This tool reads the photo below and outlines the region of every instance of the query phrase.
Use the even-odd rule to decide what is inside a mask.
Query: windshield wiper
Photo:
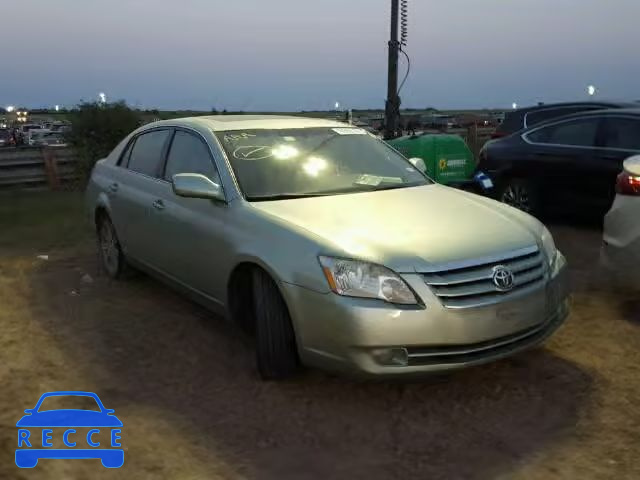
[[[372,190],[375,191],[388,190],[405,188],[417,186],[421,185],[422,184],[410,183],[404,183],[400,184],[390,184],[383,186],[374,187]]]
[[[315,192],[291,193],[287,193],[260,195],[248,196],[245,197],[247,201],[262,201],[283,200],[305,198],[340,195],[341,194],[360,193],[376,191],[411,187],[423,185],[423,183],[418,183],[388,184],[384,186],[378,186],[354,183],[354,185],[360,188],[349,187]]]
[[[318,192],[314,193],[312,192],[310,193],[290,193],[274,194],[264,195],[246,196],[246,201],[261,201],[282,200],[304,198],[308,198],[315,197],[333,195],[330,193]]]

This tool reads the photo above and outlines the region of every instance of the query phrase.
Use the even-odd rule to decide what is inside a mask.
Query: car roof
[[[603,101],[596,100],[592,101],[581,101],[569,102],[553,103],[524,107],[508,113],[530,113],[535,111],[556,108],[579,106],[591,106],[595,105],[598,106],[602,105],[605,108],[640,108],[640,107],[637,103],[616,101]]]
[[[190,117],[159,121],[147,125],[153,127],[165,125],[170,126],[204,127],[214,131],[269,129],[305,128],[322,127],[330,128],[333,127],[349,127],[350,125],[335,121],[315,118],[292,116],[270,115],[213,115],[207,116]]]
[[[640,106],[636,106],[632,108],[617,108],[597,110],[590,111],[586,112],[582,112],[582,115],[590,115],[613,114],[620,114],[622,113],[636,115],[640,115]],[[580,115],[579,113],[574,115]]]
[[[606,109],[587,111],[578,112],[563,116],[554,118],[536,125],[535,125],[530,128],[535,128],[544,124],[550,123],[554,123],[560,120],[564,120],[577,117],[594,116],[628,114],[626,115],[640,116],[640,107],[633,108],[616,108]]]

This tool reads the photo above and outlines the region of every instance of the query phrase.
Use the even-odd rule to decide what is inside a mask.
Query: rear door
[[[551,201],[551,208],[555,204],[560,208],[562,204],[577,205],[589,200],[587,190],[583,181],[589,174],[589,169],[597,157],[596,145],[601,122],[599,117],[590,115],[557,122],[535,129],[522,137],[531,145],[531,163],[536,166],[536,175],[545,198]]]
[[[108,186],[115,226],[127,254],[135,259],[153,267],[153,249],[161,240],[158,236],[158,227],[154,214],[154,203],[165,182],[160,175],[167,144],[172,130],[165,128],[147,131],[136,136],[121,159],[118,171],[115,173],[114,182]]]
[[[640,154],[640,118],[634,116],[619,114],[605,117],[601,136],[599,140],[598,158],[590,168],[592,173],[590,189],[593,195],[604,195],[607,206],[611,204],[615,195],[615,184],[617,175],[622,171],[624,160],[633,155]]]

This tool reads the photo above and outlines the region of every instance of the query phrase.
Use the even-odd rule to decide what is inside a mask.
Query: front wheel
[[[253,275],[253,287],[256,327],[257,366],[261,377],[266,380],[277,380],[289,377],[296,373],[299,368],[299,363],[295,337],[288,309],[275,283],[267,273],[261,270],[254,270]]]
[[[520,210],[534,215],[539,213],[539,194],[534,184],[526,179],[508,178],[503,182],[501,187],[498,192],[498,198],[501,202],[516,208]]]

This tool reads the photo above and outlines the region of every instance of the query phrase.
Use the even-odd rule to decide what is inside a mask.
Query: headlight
[[[541,240],[544,251],[548,261],[550,265],[555,261],[557,251],[552,235],[546,227],[543,227],[543,230]]]
[[[396,273],[385,267],[367,262],[320,256],[319,260],[330,287],[333,292],[343,296],[380,299],[394,304],[409,304],[414,305],[418,303],[412,291],[407,285]]]

